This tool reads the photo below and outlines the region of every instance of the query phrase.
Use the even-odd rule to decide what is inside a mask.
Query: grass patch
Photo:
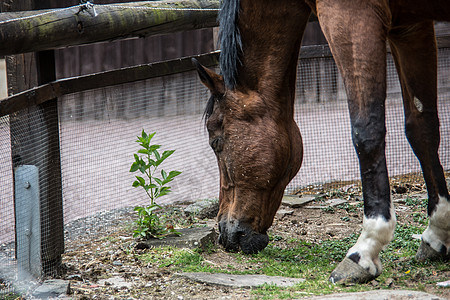
[[[271,276],[282,276],[307,279],[305,281],[289,288],[280,288],[275,286],[267,285],[250,291],[256,298],[267,299],[282,299],[297,298],[312,295],[373,290],[373,283],[347,286],[329,284],[328,278],[333,269],[344,257],[350,246],[356,242],[358,235],[353,234],[346,238],[338,240],[326,240],[316,244],[300,240],[289,239],[289,248],[281,248],[275,245],[279,236],[272,236],[271,243],[260,253],[252,255],[245,255],[241,252],[225,254],[228,258],[226,263],[217,264],[206,257],[217,250],[212,245],[208,251],[170,248],[170,247],[152,249],[138,258],[160,268],[168,268],[175,272],[200,272],[242,274],[263,274]],[[398,224],[396,230],[394,239],[387,248],[380,256],[384,269],[382,275],[376,280],[376,288],[404,288],[416,290],[424,290],[427,284],[434,284],[438,281],[446,280],[445,275],[438,276],[450,271],[450,266],[445,262],[418,262],[413,258],[420,244],[419,240],[412,239],[412,234],[420,234],[425,228],[421,225],[415,226]]]
[[[408,207],[409,206],[413,207],[417,209],[426,208],[428,204],[428,199],[422,199],[418,197],[412,197],[408,196],[407,198],[406,196],[405,203]]]

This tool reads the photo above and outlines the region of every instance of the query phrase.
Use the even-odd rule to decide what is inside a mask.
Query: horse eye
[[[210,145],[213,150],[217,153],[221,152],[223,149],[223,139],[222,137],[218,137],[212,140],[211,139]]]

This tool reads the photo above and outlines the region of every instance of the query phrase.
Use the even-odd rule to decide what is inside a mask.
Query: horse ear
[[[212,94],[218,94],[223,95],[225,92],[225,87],[224,83],[223,76],[222,76],[207,68],[202,65],[194,58],[192,58],[192,61],[197,70],[200,79],[205,86],[210,90]]]

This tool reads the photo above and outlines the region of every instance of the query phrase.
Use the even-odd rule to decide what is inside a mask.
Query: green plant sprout
[[[131,164],[130,172],[140,171],[143,176],[135,176],[136,178],[132,185],[134,187],[142,187],[150,199],[150,206],[138,206],[133,209],[138,213],[138,218],[136,222],[137,229],[133,231],[133,237],[146,239],[151,238],[163,238],[172,233],[179,234],[173,227],[162,225],[158,216],[155,211],[161,208],[155,200],[171,192],[170,187],[166,185],[171,182],[175,177],[182,173],[178,171],[170,171],[167,175],[167,172],[161,169],[160,173],[161,177],[157,177],[156,172],[158,168],[169,156],[173,154],[175,150],[166,150],[161,154],[158,150],[161,146],[151,144],[151,140],[157,132],[149,134],[142,130],[141,136],[138,136],[136,142],[142,147],[134,155],[135,161]]]

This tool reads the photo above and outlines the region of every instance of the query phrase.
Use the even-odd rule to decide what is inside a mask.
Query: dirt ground
[[[63,260],[66,270],[63,279],[71,280],[72,298],[77,299],[244,299],[253,297],[249,289],[235,289],[211,286],[190,281],[177,276],[171,267],[163,267],[137,259],[136,256],[150,250],[138,250],[134,248],[136,242],[131,236],[130,226],[119,225],[104,231],[82,235],[78,238],[68,240]],[[280,209],[293,210],[292,214],[277,214],[269,233],[273,236],[283,237],[270,241],[279,248],[290,247],[286,240],[295,238],[316,243],[328,239],[341,239],[361,230],[362,216],[360,187],[356,184],[348,184],[334,191],[322,186],[299,192],[323,195],[323,199],[340,197],[357,208],[351,212],[341,209],[337,210],[302,207],[293,209],[281,205]],[[425,192],[423,185],[414,183],[398,185],[393,182],[393,196],[397,209],[398,224],[409,224],[411,220],[411,207],[404,204],[405,195],[423,196]],[[245,271],[248,266],[239,262],[229,253],[220,248],[209,254],[203,253],[203,258],[217,267],[225,269],[231,265],[237,270]],[[121,224],[129,224],[134,214],[130,212],[122,216]],[[438,288],[434,285],[424,285],[424,291],[435,294]],[[315,201],[308,206],[325,205],[325,201]],[[450,297],[450,290],[446,289],[443,296],[440,288],[441,297]]]

